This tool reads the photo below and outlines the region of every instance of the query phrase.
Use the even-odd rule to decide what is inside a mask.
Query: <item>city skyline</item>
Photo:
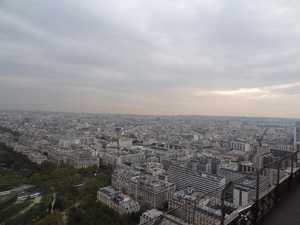
[[[296,47],[300,39],[299,16],[300,3],[296,1],[274,1],[262,2],[257,0],[249,2],[212,0],[174,1],[90,1],[86,2],[69,0],[45,2],[27,1],[23,3],[12,0],[0,2],[0,110],[40,110],[101,113],[172,115],[207,115],[277,117],[300,117],[300,107],[297,103],[300,99],[299,57],[300,53]]]

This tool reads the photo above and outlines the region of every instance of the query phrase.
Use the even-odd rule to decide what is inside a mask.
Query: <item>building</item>
[[[163,208],[165,204],[169,201],[175,191],[175,185],[165,180],[160,179],[156,176],[153,176],[149,174],[145,174],[128,166],[123,166],[123,168],[119,168],[115,170],[112,176],[112,185],[115,189],[120,190],[125,193],[133,197],[137,201],[141,204],[148,208]]]
[[[107,148],[107,149],[99,154],[100,160],[103,165],[115,167],[123,163],[130,164],[140,163],[145,161],[145,156],[144,151],[142,151],[135,149],[123,149],[119,150],[116,148]]]
[[[115,189],[123,192],[129,194],[131,193],[131,178],[134,177],[138,176],[142,173],[141,172],[127,165],[122,164],[117,168],[114,170],[112,175],[111,180],[112,185]]]
[[[110,186],[102,188],[97,192],[97,200],[101,202],[110,208],[111,208],[116,211],[121,215],[126,214],[135,213],[133,212],[138,212],[140,209],[139,203],[135,201],[128,196],[121,193],[122,192],[117,191]]]
[[[194,219],[194,212],[196,205],[196,201],[199,196],[200,198],[200,193],[194,192],[193,188],[189,188],[182,190],[178,191],[173,195],[171,200],[169,202],[169,210],[175,210],[175,215],[181,218],[190,223],[192,223]]]
[[[222,208],[220,199],[212,198],[207,198],[202,200],[197,204],[195,209],[194,216],[193,224],[196,225],[210,224],[213,225],[219,225],[221,224],[222,212]],[[237,216],[236,211],[236,209],[232,203],[226,201],[224,202],[225,218],[225,223],[223,224],[228,224],[227,221],[230,221],[232,218]]]
[[[239,169],[241,173],[253,174],[256,170],[254,163],[253,163],[249,161],[243,161],[239,163],[239,165],[240,169]]]
[[[72,166],[76,168],[86,168],[94,166],[99,166],[99,159],[95,157],[94,158],[90,152],[86,152],[82,151],[82,152],[71,155],[70,156],[67,160],[67,163]]]
[[[141,176],[132,177],[130,187],[131,185],[130,191],[131,195],[133,195],[135,199],[141,203],[142,204],[149,208],[157,208],[159,209],[164,208],[166,203],[170,200],[172,196],[175,191],[175,185],[165,180],[157,179],[159,178],[149,175],[139,175]]]
[[[294,152],[295,146],[291,144],[277,144],[275,145],[271,145],[271,149],[275,149],[283,151],[292,152]]]
[[[222,177],[218,177],[213,175],[195,173],[190,169],[179,166],[172,164],[167,171],[167,175],[170,182],[175,184],[177,190],[188,189],[186,188],[191,187],[196,191],[205,194],[217,189],[221,187],[226,184],[225,183],[226,179]]]
[[[252,145],[242,140],[237,140],[239,141],[232,141],[230,142],[230,146],[232,150],[237,150],[241,151],[248,152],[252,150]]]
[[[145,160],[145,156],[144,152],[128,152],[128,154],[123,153],[123,154],[119,156],[119,162],[122,163],[129,163],[127,164],[135,163],[144,162]]]
[[[221,208],[221,203],[220,199],[213,197],[207,196],[203,197],[200,193],[195,192],[192,188],[187,188],[189,189],[179,191],[174,194],[173,197],[169,203],[169,209],[174,210],[173,214],[184,221],[189,224],[197,225],[208,224],[212,224],[216,225],[220,224],[221,220],[222,213]],[[225,220],[235,209],[232,203],[225,201]]]
[[[218,159],[205,156],[200,156],[202,157],[193,158],[189,160],[186,161],[186,167],[192,170],[197,173],[205,173],[212,174],[216,175],[217,173],[218,167],[219,169],[220,160],[218,160]]]
[[[247,176],[239,182],[234,185],[233,194],[233,202],[236,208],[237,207],[244,207],[252,203],[256,200],[256,176]],[[265,193],[268,192],[273,185],[272,180],[270,177],[272,175],[262,175],[260,176],[259,189],[258,187],[259,192],[259,196],[264,196]]]
[[[236,185],[234,188],[233,193],[234,204],[236,207],[240,207],[242,208],[248,206],[253,199],[250,198],[254,198],[254,193],[253,189],[247,186],[240,185]]]
[[[300,122],[296,122],[295,126],[294,135],[294,151],[297,152],[295,151],[300,151]],[[298,160],[300,158],[300,154],[298,152],[297,156]]]
[[[161,218],[162,220],[163,214],[163,212],[159,210],[155,209],[150,209],[152,210],[149,210],[143,213],[140,218],[140,225],[146,225],[144,224],[151,225],[157,224],[157,223]]]
[[[177,217],[170,215],[164,215],[163,212],[160,211],[156,209],[152,209],[143,213],[140,218],[140,225],[191,225],[189,224],[184,222],[184,221]]]
[[[230,168],[229,168],[224,167],[220,168],[218,172],[218,176],[224,177],[225,178],[227,183],[229,183],[229,182],[237,180],[245,176],[245,175],[240,172],[237,170],[230,169]]]

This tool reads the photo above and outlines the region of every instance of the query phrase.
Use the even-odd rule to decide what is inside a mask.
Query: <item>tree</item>
[[[64,225],[63,218],[62,214],[60,213],[52,213],[54,214],[50,214],[46,216],[46,217],[41,220],[40,220],[33,225]]]

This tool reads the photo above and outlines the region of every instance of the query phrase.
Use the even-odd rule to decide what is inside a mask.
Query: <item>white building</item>
[[[97,192],[97,200],[101,202],[116,211],[121,215],[126,214],[135,213],[133,212],[138,212],[140,209],[139,203],[135,201],[128,196],[123,194],[122,193],[117,191],[110,186],[102,188]]]
[[[231,141],[230,144],[231,149],[234,150],[238,150],[246,152],[248,152],[252,150],[252,145],[243,141]]]

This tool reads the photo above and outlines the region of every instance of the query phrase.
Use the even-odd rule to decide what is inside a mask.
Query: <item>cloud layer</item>
[[[257,100],[261,98],[270,98],[291,97],[299,97],[300,95],[300,82],[293,82],[295,83],[282,84],[278,85],[266,86],[254,88],[243,88],[228,90],[223,90],[201,91],[195,94],[201,96],[207,96],[211,95],[222,96],[234,96],[243,97],[245,98]]]
[[[75,111],[150,114],[192,114],[278,116],[287,116],[300,117],[300,107],[297,103],[300,99],[300,51],[298,46],[300,39],[300,2],[295,0],[246,1],[234,0],[150,0],[103,1],[99,0],[80,1],[76,0],[28,1],[2,0],[0,4],[0,109],[11,109]]]

